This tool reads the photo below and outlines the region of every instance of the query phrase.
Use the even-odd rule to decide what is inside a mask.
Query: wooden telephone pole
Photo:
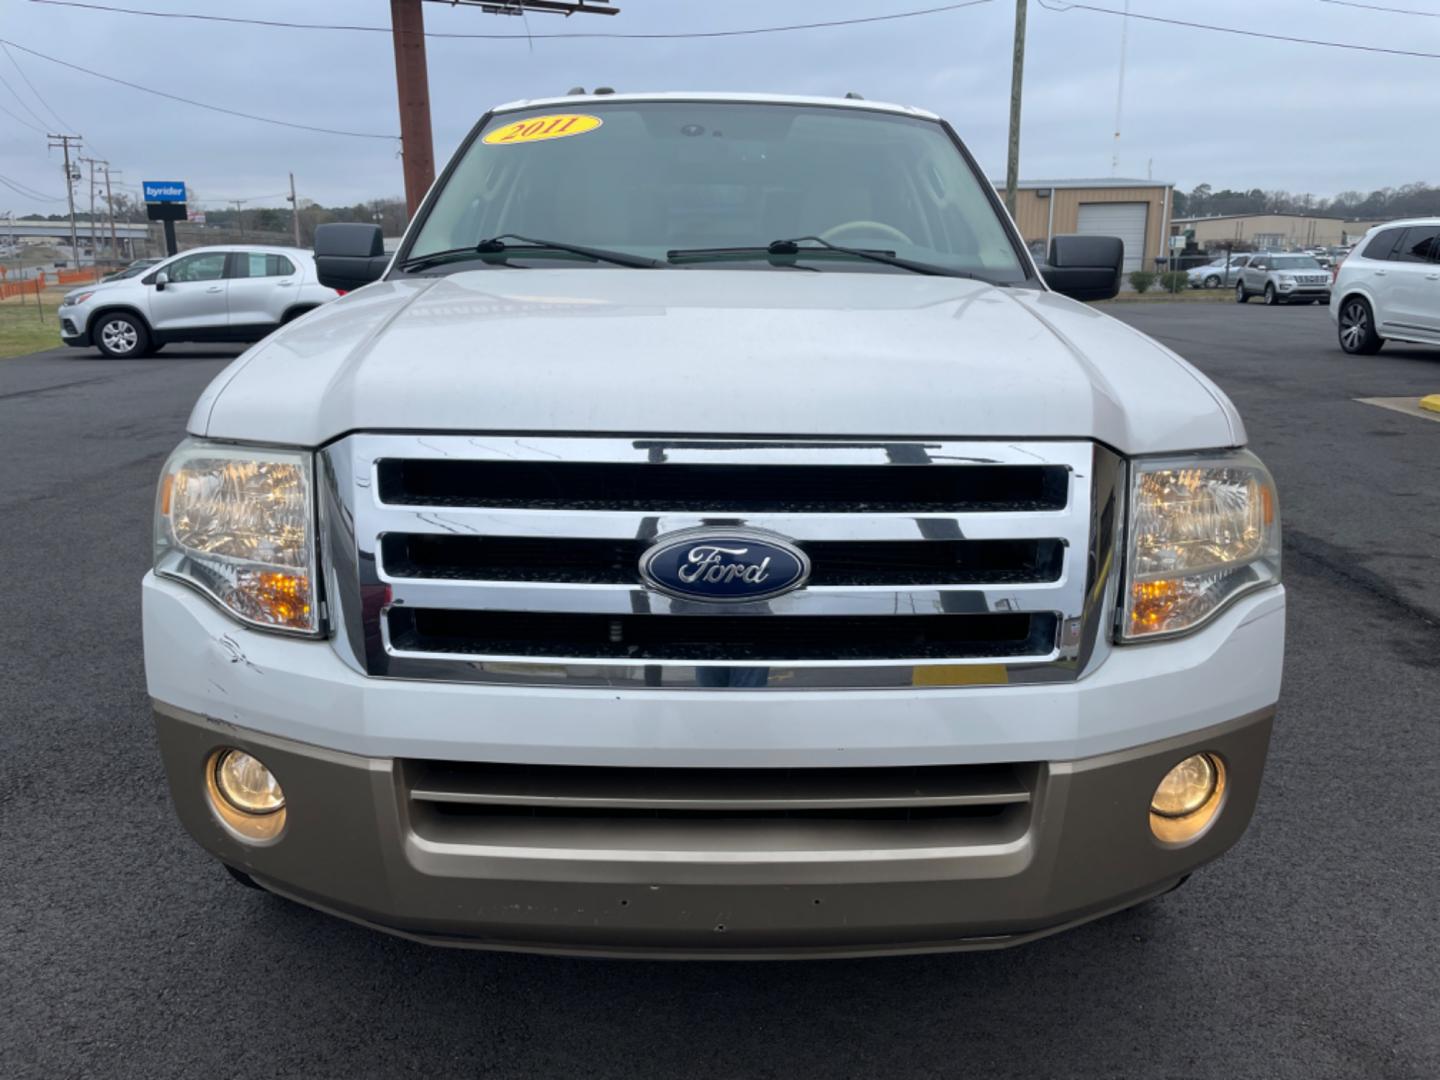
[[[1005,200],[1007,209],[1013,218],[1016,212],[1016,191],[1018,183],[1021,110],[1027,7],[1027,0],[1016,0],[1016,6],[1009,127]]]
[[[78,148],[82,142],[79,136],[52,133],[47,135],[49,148],[62,147],[64,154],[63,166],[66,185],[72,246],[72,251],[77,267],[79,266],[79,251],[75,215],[72,167],[70,153],[72,143]]]
[[[422,0],[390,0],[407,212],[413,217],[434,179],[435,173]],[[608,6],[610,0],[436,0],[451,6],[473,6],[489,14],[522,15],[530,11],[568,15],[582,13],[616,15],[619,9]]]

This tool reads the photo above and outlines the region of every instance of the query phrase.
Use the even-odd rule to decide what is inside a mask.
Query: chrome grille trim
[[[359,434],[339,440],[319,455],[322,539],[329,621],[338,654],[354,669],[368,676],[524,685],[684,689],[715,687],[730,675],[755,690],[756,660],[651,660],[426,653],[398,649],[390,639],[387,614],[391,607],[662,616],[677,612],[676,601],[636,584],[401,577],[386,575],[378,550],[386,532],[646,540],[691,527],[741,526],[767,529],[797,540],[881,541],[1059,539],[1064,545],[1064,565],[1057,580],[1021,583],[812,586],[760,604],[728,605],[727,613],[817,616],[994,612],[1056,613],[1061,621],[1058,639],[1048,653],[995,658],[820,660],[763,664],[765,689],[890,688],[1066,681],[1084,674],[1106,646],[1098,632],[1112,606],[1123,462],[1105,448],[1081,441],[840,440],[825,442],[774,439],[714,440],[645,438]],[[723,463],[799,463],[828,468],[850,464],[963,468],[967,464],[1061,464],[1069,473],[1068,502],[1063,510],[993,510],[945,513],[653,513],[639,511],[405,506],[380,502],[376,464],[383,459],[428,457],[491,460]]]

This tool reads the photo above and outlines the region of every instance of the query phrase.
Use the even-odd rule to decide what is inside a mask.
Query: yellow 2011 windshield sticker
[[[487,144],[503,145],[533,142],[584,134],[599,128],[603,121],[597,116],[585,114],[553,114],[517,121],[503,126],[485,135],[482,141]]]

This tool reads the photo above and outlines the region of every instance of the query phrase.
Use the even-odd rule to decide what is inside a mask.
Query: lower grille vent
[[[547,657],[587,657],[616,659],[763,662],[769,661],[982,658],[1045,655],[1055,648],[1058,617],[1053,613],[1033,613],[849,616],[701,615],[610,615],[392,608],[388,615],[391,645],[402,652]]]

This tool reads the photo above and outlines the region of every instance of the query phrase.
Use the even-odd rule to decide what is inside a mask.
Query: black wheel
[[[238,883],[247,888],[263,891],[251,876],[227,864],[222,864],[229,875]]]
[[[1264,292],[1264,303],[1268,306],[1277,306],[1280,302],[1278,295],[1273,284],[1266,284]]]
[[[1212,289],[1221,287],[1222,283],[1221,278],[1216,275],[1208,275],[1203,282],[1203,287]]]
[[[1343,352],[1356,355],[1372,355],[1378,352],[1384,343],[1376,331],[1372,309],[1366,300],[1359,297],[1350,297],[1343,302],[1340,308],[1338,323],[1338,339]]]
[[[105,356],[117,359],[130,359],[147,355],[151,347],[150,335],[143,321],[136,316],[122,312],[103,314],[96,322],[92,337],[95,345]]]
[[[1237,303],[1245,304],[1248,301],[1249,295],[1245,288],[1243,281],[1241,281],[1236,284],[1235,298]]]

